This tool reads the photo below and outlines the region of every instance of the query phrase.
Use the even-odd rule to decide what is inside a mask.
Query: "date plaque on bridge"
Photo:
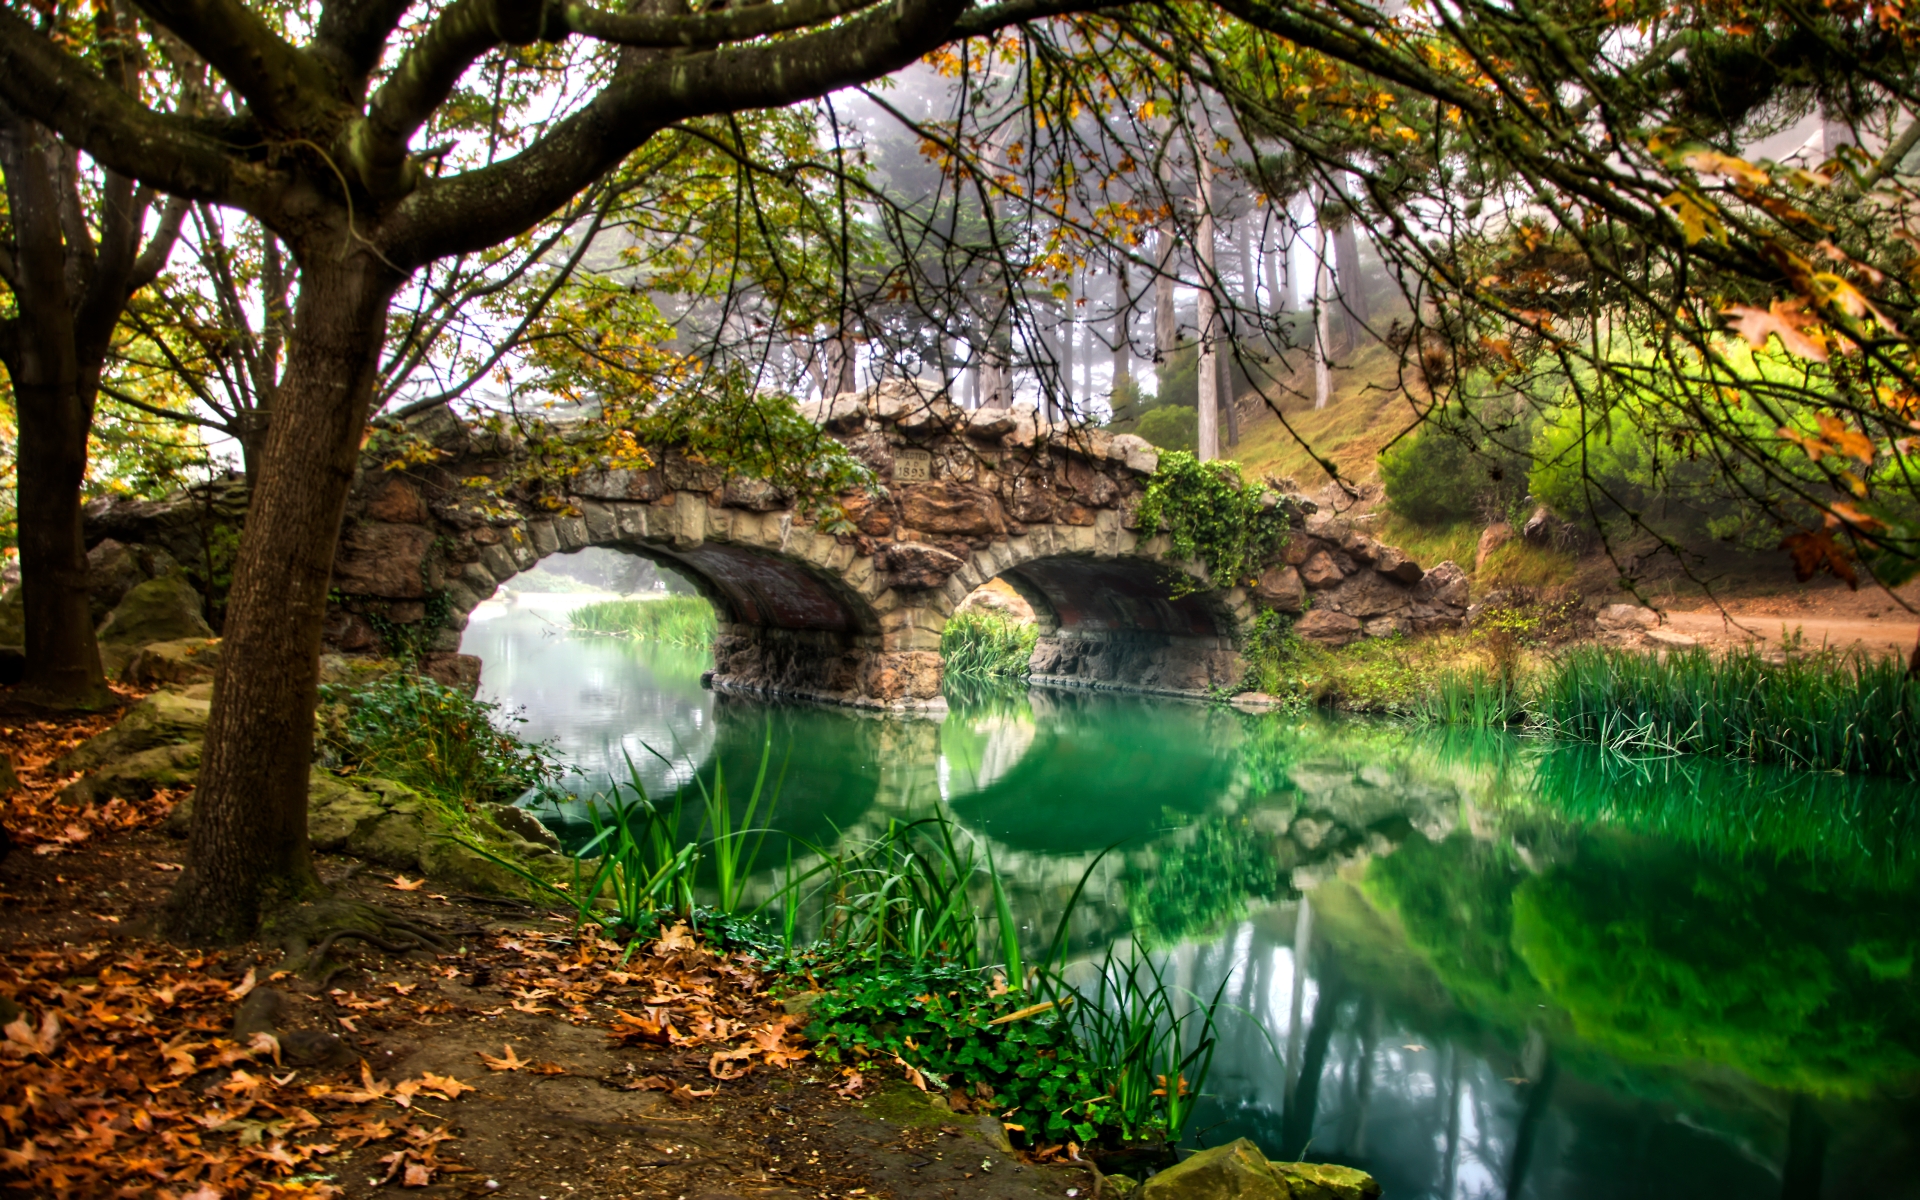
[[[928,451],[916,449],[900,449],[894,454],[893,478],[899,482],[923,482],[931,480],[932,456]]]

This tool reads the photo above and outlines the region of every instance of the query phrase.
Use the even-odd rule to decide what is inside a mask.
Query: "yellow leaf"
[[[1727,244],[1727,232],[1716,211],[1683,191],[1676,191],[1661,201],[1662,205],[1674,209],[1688,244],[1693,244],[1711,237],[1723,244]]]

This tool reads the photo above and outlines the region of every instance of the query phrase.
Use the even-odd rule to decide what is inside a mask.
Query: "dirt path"
[[[1803,648],[1859,649],[1871,655],[1911,655],[1920,633],[1920,622],[1898,609],[1882,617],[1833,616],[1787,611],[1723,611],[1707,609],[1667,612],[1667,628],[1706,644],[1727,645],[1758,643],[1774,648],[1797,636]]]

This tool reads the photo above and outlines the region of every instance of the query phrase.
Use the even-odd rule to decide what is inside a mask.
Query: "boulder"
[[[167,642],[185,638],[212,639],[214,632],[205,620],[201,596],[180,574],[172,574],[146,581],[130,588],[96,631],[104,659],[117,671],[137,648],[158,642]]]
[[[799,411],[803,417],[830,430],[848,430],[859,426],[864,422],[868,414],[867,406],[858,393],[844,393],[836,396],[803,402],[799,406]]]
[[[1299,574],[1306,587],[1315,590],[1336,586],[1345,576],[1333,557],[1326,550],[1317,550],[1306,559],[1299,568]]]
[[[1305,591],[1301,575],[1293,566],[1281,565],[1266,570],[1258,579],[1254,595],[1256,602],[1266,608],[1285,613],[1300,613],[1304,603]]]
[[[1142,475],[1152,475],[1158,468],[1159,450],[1149,442],[1135,434],[1122,434],[1114,437],[1108,451],[1111,457],[1120,461],[1132,472]]]
[[[1605,606],[1596,615],[1596,624],[1600,629],[1613,632],[1626,631],[1637,631],[1651,629],[1659,624],[1659,615],[1655,610],[1629,604],[1618,603]]]
[[[132,588],[150,579],[161,577],[178,570],[177,564],[166,551],[139,543],[128,545],[108,537],[92,548],[87,554],[89,598],[93,622],[98,626]]]
[[[147,645],[135,652],[121,673],[121,681],[143,689],[189,685],[212,680],[218,662],[220,641],[213,638],[186,638]]]
[[[894,587],[917,589],[938,587],[965,565],[962,559],[937,547],[922,542],[890,542],[879,548],[875,555],[875,567],[886,574]]]
[[[1333,1164],[1269,1162],[1255,1144],[1243,1138],[1222,1146],[1197,1152],[1184,1161],[1149,1178],[1138,1191],[1143,1200],[1376,1200],[1382,1192],[1377,1182],[1363,1171]]]
[[[199,742],[204,734],[210,708],[210,698],[196,697],[174,691],[159,691],[132,707],[113,727],[88,740],[52,763],[52,770],[58,774],[95,770],[104,764],[155,748]]]
[[[1412,598],[1409,588],[1391,578],[1372,571],[1364,571],[1347,578],[1336,587],[1323,593],[1316,601],[1316,606],[1328,608],[1350,616],[1364,619],[1402,612],[1408,608]]]
[[[177,790],[189,788],[196,782],[203,744],[198,740],[179,744],[157,746],[111,759],[62,789],[61,799],[69,803],[96,805],[115,798],[127,800],[144,799],[163,789]]]
[[[1551,541],[1554,533],[1554,518],[1550,509],[1544,505],[1538,505],[1522,527],[1521,536],[1531,544],[1544,545]]]
[[[1468,603],[1470,587],[1466,573],[1454,562],[1447,560],[1428,571],[1413,588],[1412,597],[1415,602],[1443,609],[1457,609],[1463,616]]]
[[[1421,567],[1396,547],[1378,546],[1371,560],[1374,570],[1401,583],[1410,585],[1419,582],[1425,573]]]
[[[1357,618],[1326,608],[1316,607],[1310,611],[1295,624],[1294,629],[1303,639],[1331,647],[1343,646],[1356,639],[1362,632],[1362,622]]]

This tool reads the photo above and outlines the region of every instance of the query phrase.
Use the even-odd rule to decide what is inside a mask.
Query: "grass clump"
[[[1632,751],[1711,754],[1813,769],[1866,773],[1920,781],[1920,680],[1909,678],[1899,660],[1854,654],[1823,653],[1795,656],[1774,664],[1751,648],[1716,656],[1700,648],[1658,657],[1595,647],[1570,650],[1539,678],[1528,703],[1540,723],[1559,735]]]
[[[504,727],[518,720],[504,715],[499,705],[485,702],[423,676],[399,672],[357,687],[340,684],[322,686],[319,735],[323,754],[353,773],[393,780],[416,790],[458,822],[478,803],[510,801],[533,787],[554,781],[561,773],[556,752],[547,744],[526,742]]]
[[[953,614],[942,633],[941,647],[946,677],[971,681],[1024,679],[1029,673],[1029,662],[1038,638],[1038,626],[1020,622],[1006,615],[988,611],[966,610]]]
[[[652,641],[689,648],[704,649],[711,645],[717,632],[717,617],[711,604],[699,596],[668,595],[655,599],[624,599],[603,601],[580,606],[568,613],[569,628],[574,633]]]

